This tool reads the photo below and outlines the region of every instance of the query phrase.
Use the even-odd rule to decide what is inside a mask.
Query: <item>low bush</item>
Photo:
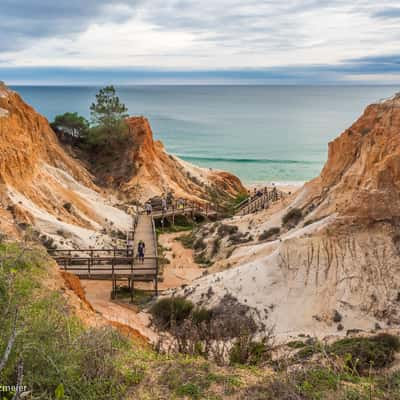
[[[223,237],[227,235],[231,235],[237,232],[238,232],[238,227],[236,226],[224,224],[222,224],[218,227],[217,232],[220,237]]]
[[[180,241],[185,248],[193,249],[195,238],[192,232],[189,234],[183,235],[176,238],[176,240]]]
[[[296,226],[300,221],[303,217],[302,211],[298,208],[294,208],[290,210],[282,217],[282,222],[285,226],[286,225]]]
[[[229,355],[231,365],[232,364],[257,365],[270,358],[270,348],[265,341],[257,341],[251,340],[251,336],[244,336],[237,339],[235,343],[231,349]]]
[[[194,262],[202,266],[207,267],[211,265],[212,263],[208,257],[207,256],[206,251],[203,251],[194,255]]]
[[[278,235],[279,235],[280,231],[280,228],[278,227],[273,227],[269,229],[260,234],[258,240],[261,241],[269,239]]]
[[[157,326],[158,326],[162,329],[168,329],[175,325],[179,325],[187,318],[188,318],[194,308],[194,304],[190,301],[182,297],[169,297],[158,300],[151,308],[150,311],[152,315]]]
[[[200,324],[204,322],[210,322],[212,318],[212,310],[207,309],[203,307],[198,307],[200,308],[195,308],[192,313],[192,320],[196,325]]]
[[[286,344],[289,348],[296,349],[304,348],[306,345],[303,341],[299,340],[295,340],[290,342],[289,342]]]
[[[347,338],[337,341],[328,347],[328,352],[339,356],[343,357],[348,367],[360,373],[368,371],[371,367],[376,368],[381,368],[389,366],[395,360],[395,353],[400,351],[400,341],[398,337],[393,335],[383,333],[378,335],[370,337],[363,337]]]

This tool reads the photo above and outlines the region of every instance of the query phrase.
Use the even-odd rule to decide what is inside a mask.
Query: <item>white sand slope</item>
[[[383,329],[389,322],[383,316],[394,304],[400,285],[398,270],[400,259],[391,241],[384,232],[371,232],[356,231],[343,236],[326,234],[340,220],[333,214],[304,227],[302,223],[297,227],[281,235],[278,240],[261,243],[254,242],[238,247],[225,262],[235,267],[199,279],[193,282],[190,289],[183,289],[177,293],[190,293],[189,297],[195,302],[210,307],[214,306],[227,294],[234,296],[239,302],[257,310],[259,321],[273,327],[278,340],[284,340],[302,334],[323,337],[330,335],[345,335],[347,331],[355,329],[373,330],[378,323]],[[290,208],[300,203],[304,194],[300,192],[298,197],[287,207],[271,216],[266,212],[244,217],[236,217],[228,222],[255,235],[273,226],[280,226],[282,216]],[[341,315],[341,321],[333,319],[336,311]],[[344,329],[338,331],[339,321]]]

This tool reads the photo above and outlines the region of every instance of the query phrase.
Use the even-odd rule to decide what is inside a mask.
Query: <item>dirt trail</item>
[[[95,311],[99,313],[108,320],[126,325],[135,329],[154,343],[157,341],[157,335],[149,326],[150,320],[148,314],[143,312],[137,312],[134,306],[120,304],[115,302],[110,299],[111,287],[111,281],[82,280],[81,284],[85,292],[85,297]],[[165,254],[170,261],[164,268],[164,281],[159,284],[160,290],[163,290],[180,286],[191,282],[202,275],[204,269],[200,268],[193,260],[193,251],[189,249],[185,249],[180,242],[175,239],[183,233],[166,234],[160,235],[159,241],[162,246],[169,249]],[[153,284],[139,283],[135,286],[144,289],[150,289]]]
[[[165,253],[166,257],[170,260],[170,263],[164,266],[164,274],[163,272],[164,281],[160,284],[160,288],[163,289],[175,288],[184,284],[189,284],[195,279],[201,276],[205,270],[195,263],[193,257],[193,250],[184,248],[181,242],[175,239],[185,233],[179,232],[177,233],[173,233],[160,235],[159,242],[162,246],[168,249]]]
[[[109,281],[81,280],[81,283],[85,291],[87,301],[89,302],[95,311],[100,313],[103,317],[112,322],[115,322],[129,326],[137,330],[144,336],[148,338],[150,342],[155,343],[157,339],[157,335],[153,330],[148,327],[150,321],[148,314],[141,312],[137,312],[127,304],[126,306],[118,304],[110,300],[111,282]]]

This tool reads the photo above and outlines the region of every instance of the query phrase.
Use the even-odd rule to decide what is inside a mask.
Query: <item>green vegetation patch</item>
[[[221,399],[220,394],[230,395],[236,392],[242,383],[241,379],[235,375],[218,372],[212,363],[205,362],[200,359],[187,358],[182,360],[171,362],[164,368],[159,378],[158,383],[161,387],[165,387],[177,396],[188,399]]]
[[[372,337],[362,337],[348,338],[337,341],[328,347],[327,352],[343,357],[348,367],[360,373],[364,373],[371,368],[383,368],[391,365],[395,358],[395,353],[400,351],[400,341],[398,337],[393,335],[383,333]]]
[[[193,233],[188,234],[184,235],[183,235],[176,238],[176,240],[180,241],[185,248],[193,249],[193,245],[195,240]]]
[[[164,329],[168,329],[175,324],[179,325],[187,318],[190,316],[194,308],[194,304],[190,301],[182,297],[171,297],[167,298],[163,298],[159,300],[154,304],[150,310],[156,324]]]
[[[280,228],[278,227],[273,227],[269,229],[260,234],[258,240],[261,241],[273,238],[280,234]]]
[[[282,221],[283,225],[288,226],[296,226],[300,221],[303,217],[303,215],[302,211],[298,208],[292,208],[282,217]]]
[[[100,399],[123,398],[131,386],[139,382],[144,373],[144,367],[133,358],[126,357],[126,352],[133,346],[115,330],[111,328],[88,329],[72,314],[61,293],[42,286],[42,281],[48,278],[47,266],[49,262],[44,253],[36,248],[22,247],[16,244],[0,244],[0,312],[1,318],[0,343],[0,359],[4,357],[11,338],[15,335],[15,340],[11,346],[11,351],[6,359],[4,367],[0,372],[0,383],[13,386],[18,380],[19,370],[23,367],[23,384],[33,393],[35,398],[46,399],[55,398],[57,392],[58,398],[73,399]]]

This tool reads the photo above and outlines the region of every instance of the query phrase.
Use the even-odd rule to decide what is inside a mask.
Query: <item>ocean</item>
[[[303,182],[318,175],[327,157],[328,142],[337,136],[354,122],[369,103],[391,96],[399,89],[393,86],[166,86],[116,86],[118,95],[127,106],[131,115],[145,115],[150,121],[155,139],[160,139],[165,145],[167,151],[197,165],[230,171],[249,184],[270,182],[283,183]],[[51,121],[55,115],[70,111],[89,117],[89,107],[97,91],[98,87],[48,86],[13,86],[27,102]]]

